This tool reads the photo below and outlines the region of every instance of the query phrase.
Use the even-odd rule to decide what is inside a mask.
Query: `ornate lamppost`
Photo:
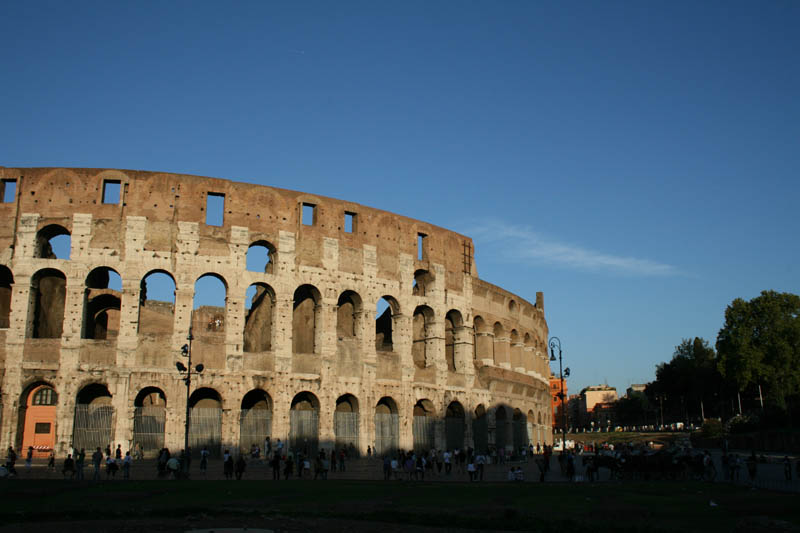
[[[562,452],[566,452],[566,410],[564,388],[564,378],[570,376],[570,368],[563,369],[562,362],[562,352],[560,339],[557,337],[551,337],[549,343],[551,354],[550,362],[556,361],[555,348],[558,347],[559,353],[558,352],[559,369],[560,383],[561,389],[558,395],[561,404],[562,414]]]
[[[187,365],[185,365],[180,361],[176,361],[176,367],[179,373],[186,375],[182,378],[186,385],[186,403],[185,424],[184,447],[185,461],[181,466],[187,476],[188,470],[190,454],[189,448],[190,418],[190,399],[191,379],[192,375],[199,375],[204,369],[204,364],[198,364],[192,369],[192,344],[193,338],[192,327],[190,326],[187,338],[189,344],[184,344],[181,349],[181,356],[188,358]]]

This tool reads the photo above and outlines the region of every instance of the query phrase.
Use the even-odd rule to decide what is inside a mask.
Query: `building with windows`
[[[213,454],[226,447],[245,450],[269,437],[303,450],[347,446],[361,451],[468,447],[517,449],[529,442],[551,442],[549,370],[546,348],[548,335],[542,292],[531,302],[478,278],[471,238],[427,223],[345,201],[304,193],[218,179],[165,173],[107,169],[1,168],[0,239],[0,445],[66,453],[73,448],[140,447],[147,453],[163,447],[182,449],[188,392],[175,363],[183,363],[182,345],[204,369],[192,378],[190,398],[190,445],[195,452],[206,445]]]
[[[567,381],[565,377],[563,384],[563,402],[560,395],[562,391],[561,388],[561,380],[558,376],[551,374],[549,379],[550,383],[552,422],[552,426],[554,430],[560,430],[562,426],[562,410],[569,399]],[[569,427],[569,420],[566,425]],[[569,418],[569,413],[567,413],[567,417]]]

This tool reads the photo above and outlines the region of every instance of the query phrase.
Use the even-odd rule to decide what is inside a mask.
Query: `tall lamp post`
[[[180,361],[176,361],[176,367],[179,373],[186,375],[182,378],[186,385],[186,403],[185,424],[184,447],[185,460],[182,466],[184,471],[188,476],[189,450],[190,416],[190,399],[191,379],[192,375],[199,375],[204,369],[204,364],[198,364],[192,369],[192,344],[193,338],[192,327],[190,326],[187,338],[189,344],[184,344],[181,349],[181,356],[188,358],[187,365],[185,365]]]
[[[561,404],[562,414],[562,452],[566,452],[566,410],[564,388],[564,378],[570,376],[570,368],[563,369],[561,343],[559,337],[551,337],[549,343],[551,354],[550,362],[556,361],[555,350],[556,346],[558,350],[559,372],[561,389],[558,395]]]

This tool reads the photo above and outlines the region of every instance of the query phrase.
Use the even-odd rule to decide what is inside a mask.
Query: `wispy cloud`
[[[511,225],[496,221],[489,221],[474,228],[469,233],[482,249],[488,248],[495,254],[506,260],[518,262],[530,262],[538,264],[551,264],[579,270],[608,271],[630,275],[645,276],[678,276],[680,272],[675,266],[647,259],[609,254],[558,241],[542,235],[527,227]]]

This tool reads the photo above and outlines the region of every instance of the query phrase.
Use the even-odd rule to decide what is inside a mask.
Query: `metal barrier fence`
[[[359,438],[359,414],[352,412],[337,412],[334,413],[335,445],[337,449],[344,447],[350,447],[350,444],[358,450]]]
[[[75,408],[75,416],[73,430],[73,448],[78,450],[83,449],[89,451],[94,450],[99,447],[102,449],[111,444],[111,435],[114,410],[112,406],[94,406],[86,404],[77,404]]]
[[[374,447],[376,456],[395,453],[399,447],[399,415],[393,414],[375,413],[375,440]]]
[[[292,450],[302,452],[312,456],[316,455],[318,448],[318,413],[314,410],[293,410],[290,411],[290,445]]]
[[[221,408],[192,408],[190,411],[190,421],[189,444],[192,451],[193,455],[198,455],[201,450],[206,447],[212,457],[217,457],[221,456],[222,412]]]
[[[144,453],[152,452],[156,453],[164,447],[164,441],[165,419],[166,411],[164,406],[143,406],[134,408],[134,432],[133,437],[134,449],[138,443]]]
[[[427,451],[435,447],[435,436],[436,420],[434,417],[422,416],[413,416],[413,446],[415,451],[420,452]]]
[[[242,452],[249,452],[253,443],[262,448],[267,437],[271,435],[272,419],[272,411],[265,409],[242,409],[240,412],[240,436],[239,447]]]

